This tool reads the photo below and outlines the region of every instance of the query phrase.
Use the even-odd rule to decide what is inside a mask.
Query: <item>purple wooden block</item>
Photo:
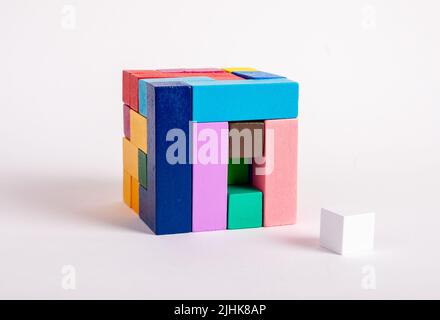
[[[124,135],[129,141],[130,139],[130,108],[128,105],[124,104],[123,107],[123,117],[124,131]]]
[[[192,129],[193,149],[193,184],[192,195],[193,199],[192,216],[192,231],[200,231],[225,230],[227,223],[227,181],[228,159],[228,122],[212,122],[210,123],[193,123]]]

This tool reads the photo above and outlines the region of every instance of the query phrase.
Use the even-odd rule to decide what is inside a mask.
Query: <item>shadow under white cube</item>
[[[355,213],[348,211],[336,211],[323,208],[321,210],[320,235],[320,242],[321,246],[335,252],[343,255],[369,251],[373,249],[374,243],[375,213],[370,211],[367,212]]]

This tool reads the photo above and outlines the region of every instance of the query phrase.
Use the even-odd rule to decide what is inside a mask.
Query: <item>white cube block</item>
[[[372,250],[374,245],[375,213],[370,211],[359,213],[355,213],[352,211],[336,211],[323,208],[321,210],[320,235],[320,242],[321,246],[343,255],[348,254],[356,253],[364,251]]]

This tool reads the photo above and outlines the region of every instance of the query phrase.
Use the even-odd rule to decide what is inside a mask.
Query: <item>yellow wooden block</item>
[[[132,207],[131,202],[131,186],[132,182],[131,181],[132,179],[130,175],[124,170],[123,171],[123,199],[126,205],[131,208]]]
[[[253,68],[245,67],[231,67],[229,68],[223,68],[223,70],[224,70],[231,73],[237,71],[237,72],[240,71],[259,71]]]
[[[131,207],[138,215],[139,213],[139,184],[138,180],[132,177],[131,180]]]
[[[130,110],[130,140],[136,147],[140,149],[145,153],[147,153],[147,118],[138,113],[131,109]]]
[[[138,180],[138,148],[128,140],[125,138],[123,138],[123,169],[131,176]]]

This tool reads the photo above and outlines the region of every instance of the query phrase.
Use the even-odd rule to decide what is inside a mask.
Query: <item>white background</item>
[[[440,298],[440,204],[440,125],[440,26],[438,1],[355,1],[351,0],[319,1],[205,1],[74,1],[3,1],[0,7],[0,138],[0,298],[220,298]],[[286,76],[300,84],[299,225],[286,227],[162,236],[155,236],[121,201],[122,145],[121,70],[132,68],[248,66]],[[319,247],[319,209],[328,204],[372,209],[377,212],[376,247],[374,253],[350,257],[339,256]],[[71,264],[76,270],[76,290],[64,290],[62,268]],[[362,285],[366,270],[375,270],[376,289],[366,290]]]

